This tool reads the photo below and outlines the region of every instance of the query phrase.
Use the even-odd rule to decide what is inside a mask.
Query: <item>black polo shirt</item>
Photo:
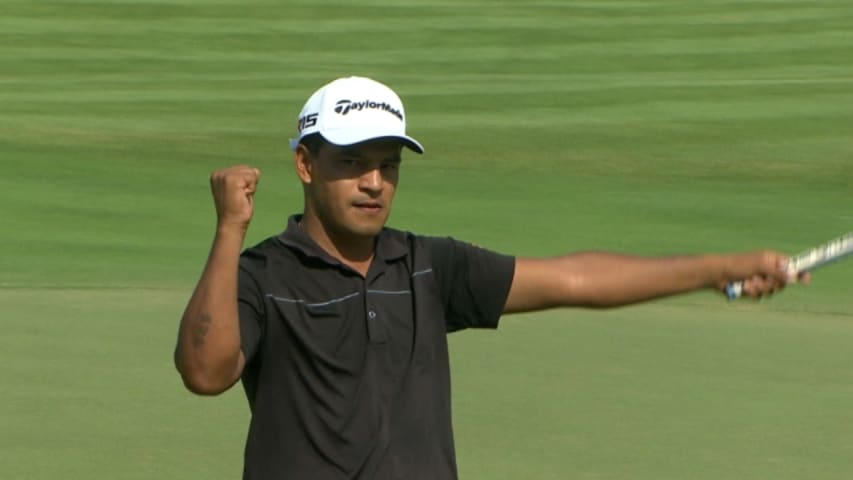
[[[239,306],[243,355],[248,359],[242,378],[252,415],[245,452],[244,480],[323,479],[455,479],[456,467],[451,421],[450,378],[446,332],[472,327],[496,328],[513,278],[515,259],[448,238],[427,237],[385,228],[377,238],[375,257],[365,278],[326,253],[298,227],[299,217],[291,217],[285,232],[243,252],[240,263]]]

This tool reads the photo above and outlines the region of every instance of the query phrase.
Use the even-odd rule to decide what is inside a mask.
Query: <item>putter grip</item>
[[[853,254],[853,231],[827,243],[803,252],[789,260],[788,269],[789,276],[794,277],[803,273],[833,262],[849,255]],[[731,282],[725,287],[724,292],[729,300],[733,300],[742,296],[744,281],[737,281]]]
[[[724,290],[726,297],[730,300],[734,300],[738,298],[742,295],[744,281],[738,281],[736,282],[731,282],[727,284]]]

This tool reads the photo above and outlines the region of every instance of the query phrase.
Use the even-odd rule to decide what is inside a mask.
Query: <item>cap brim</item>
[[[418,141],[411,137],[403,135],[380,136],[361,140],[354,142],[347,142],[335,141],[321,134],[326,141],[334,145],[341,146],[346,146],[353,145],[379,139],[395,139],[400,140],[403,145],[416,153],[420,154],[424,154],[424,148]],[[290,139],[289,142],[290,149],[295,151],[301,141],[301,137],[294,139]]]
[[[424,154],[424,148],[419,142],[412,138],[407,136],[401,137],[393,137],[400,139],[404,146],[405,146],[416,153],[420,154]]]

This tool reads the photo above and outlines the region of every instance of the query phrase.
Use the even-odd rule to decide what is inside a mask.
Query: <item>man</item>
[[[252,215],[260,171],[241,165],[212,173],[211,183],[218,219],[214,242],[204,271],[182,317],[175,355],[176,365],[188,389],[199,394],[219,394],[242,378],[252,415],[245,453],[244,479],[456,479],[456,466],[451,423],[449,369],[446,333],[466,328],[496,328],[501,314],[570,306],[605,307],[624,305],[704,288],[721,289],[730,282],[744,280],[743,293],[754,298],[770,294],[787,284],[786,258],[774,252],[647,258],[592,251],[544,259],[505,256],[448,238],[423,237],[385,227],[397,185],[403,147],[422,154],[423,146],[406,134],[404,107],[396,94],[386,86],[367,78],[349,77],[329,83],[310,96],[298,119],[298,137],[292,141],[295,169],[304,189],[304,213],[291,217],[284,232],[240,253]]]

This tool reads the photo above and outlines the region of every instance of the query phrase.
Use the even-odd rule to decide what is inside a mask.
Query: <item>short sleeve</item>
[[[245,253],[240,260],[238,283],[238,307],[241,341],[241,349],[248,364],[257,352],[263,333],[263,323],[264,313],[263,294],[256,279],[251,254]]]
[[[513,279],[515,264],[515,257],[497,253],[484,248],[450,238],[430,238],[427,242],[432,260],[435,275],[446,313],[446,327],[449,332],[469,328],[496,328],[506,302]]]

